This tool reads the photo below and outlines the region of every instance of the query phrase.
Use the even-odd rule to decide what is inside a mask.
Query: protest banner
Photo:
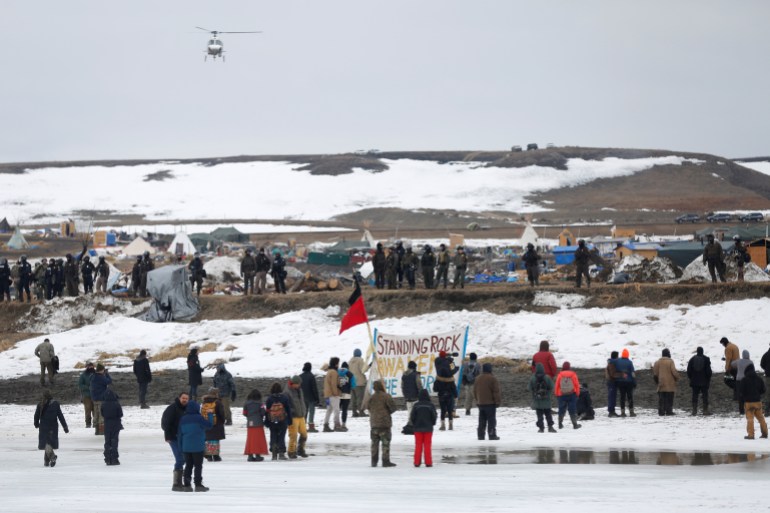
[[[434,361],[442,350],[455,359],[455,365],[460,366],[464,358],[468,340],[468,326],[458,330],[428,335],[395,335],[380,333],[375,329],[374,336],[375,366],[370,377],[370,384],[374,379],[381,378],[385,385],[386,390],[394,397],[402,397],[401,386],[401,376],[406,369],[409,361],[415,361],[417,365],[417,371],[420,372],[423,387],[431,391],[436,375]],[[458,382],[458,388],[461,373],[456,374]]]

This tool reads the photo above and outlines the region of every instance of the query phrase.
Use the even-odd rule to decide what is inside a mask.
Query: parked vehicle
[[[538,150],[538,146],[537,143],[530,143],[528,144],[527,145],[527,151],[534,150]]]
[[[706,220],[710,223],[718,223],[720,222],[725,223],[729,222],[733,220],[733,216],[731,214],[723,213],[710,214],[712,215],[707,216]]]
[[[739,217],[740,222],[760,222],[764,221],[764,217],[762,213],[756,212],[745,214]]]
[[[691,223],[696,223],[700,221],[700,216],[696,214],[689,213],[680,216],[675,219],[676,224]]]
[[[520,152],[522,151],[522,147],[519,145],[515,145],[511,147],[511,151],[514,152]]]

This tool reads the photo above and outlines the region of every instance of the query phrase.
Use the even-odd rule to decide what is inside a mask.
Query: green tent
[[[249,242],[250,239],[248,234],[244,234],[233,227],[221,227],[214,230],[210,233],[211,236],[218,240],[229,242],[244,243]]]

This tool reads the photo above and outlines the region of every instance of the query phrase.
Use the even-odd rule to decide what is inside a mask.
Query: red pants
[[[419,465],[424,451],[425,464],[428,466],[432,466],[432,432],[414,432],[415,440],[414,465]]]

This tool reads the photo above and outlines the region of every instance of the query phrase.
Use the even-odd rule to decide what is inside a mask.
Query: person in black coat
[[[187,358],[188,376],[188,380],[190,387],[190,397],[193,401],[197,399],[197,390],[198,386],[202,385],[203,381],[202,377],[203,369],[200,365],[200,362],[198,356],[198,348],[192,347]]]
[[[276,293],[286,294],[285,279],[287,275],[285,268],[286,263],[280,253],[276,252],[273,260],[271,273],[274,280],[275,289]]]
[[[412,408],[409,417],[409,421],[413,427],[415,439],[414,466],[419,468],[423,454],[426,467],[432,467],[432,437],[437,418],[437,412],[435,407],[431,400],[427,389],[420,389],[417,403]]]
[[[57,460],[57,456],[53,450],[59,448],[58,433],[58,426],[60,422],[65,433],[70,432],[58,402],[53,400],[51,392],[47,389],[43,393],[42,401],[38,404],[34,416],[34,425],[39,431],[38,450],[45,450],[44,457],[44,465],[47,467],[54,467]]]
[[[124,428],[121,421],[123,414],[122,408],[118,401],[118,397],[116,393],[110,389],[107,389],[104,396],[104,400],[101,405],[101,413],[104,420],[104,460],[107,466],[120,465],[118,449],[120,431]]]
[[[761,438],[768,439],[768,428],[763,413],[761,399],[766,391],[765,382],[757,375],[753,364],[749,364],[744,371],[744,378],[736,383],[736,387],[740,387],[740,397],[744,400],[745,413],[747,421],[747,429],[748,435],[743,438],[748,439],[754,439],[754,419],[756,418],[760,425],[761,433]]]
[[[301,387],[306,408],[306,421],[308,424],[308,432],[318,432],[314,424],[314,420],[316,405],[320,404],[320,397],[316,379],[312,372],[312,363],[306,362],[303,367],[303,371],[300,375],[301,381]]]
[[[768,350],[762,357],[760,361],[760,366],[764,372],[766,381],[770,382],[770,350]],[[765,411],[765,416],[770,415],[770,399],[766,402]]]
[[[692,416],[697,415],[698,403],[698,398],[700,394],[703,399],[703,415],[710,415],[709,406],[709,390],[712,373],[710,358],[704,355],[704,351],[702,347],[697,347],[696,351],[696,355],[689,360],[687,368],[687,375],[689,379],[692,390]]]
[[[146,350],[142,349],[137,358],[133,363],[133,372],[136,377],[139,389],[139,402],[142,409],[148,409],[149,407],[146,403],[146,396],[149,383],[152,381],[152,375]]]
[[[186,408],[190,397],[187,392],[182,392],[178,396],[164,411],[162,415],[161,426],[164,433],[164,439],[169,445],[174,456],[175,462],[174,466],[172,491],[183,491],[182,474],[185,460],[182,452],[178,444],[177,437],[180,422],[185,413]]]

